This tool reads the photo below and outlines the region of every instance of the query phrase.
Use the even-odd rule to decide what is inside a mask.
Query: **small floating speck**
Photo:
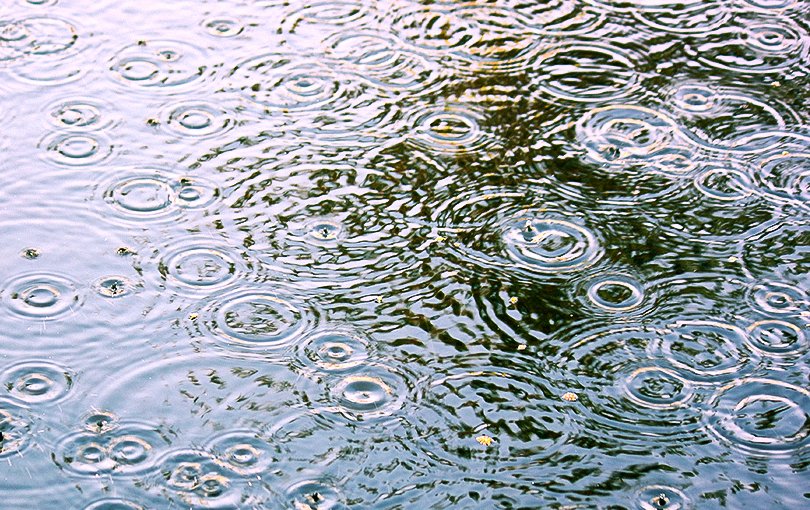
[[[571,392],[567,392],[561,396],[562,399],[568,401],[573,402],[578,400],[578,396],[575,393]]]
[[[510,297],[509,302],[513,305],[517,303],[518,302],[518,298],[516,297]]]
[[[27,259],[32,260],[38,258],[41,254],[41,252],[35,248],[25,248],[21,253],[22,256]]]
[[[199,317],[199,313],[193,313],[189,315],[190,320],[195,320]]]

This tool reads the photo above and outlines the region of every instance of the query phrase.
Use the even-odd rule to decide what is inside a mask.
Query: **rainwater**
[[[673,510],[810,508],[810,278],[810,4],[805,0],[548,0],[437,1],[395,0],[2,0],[0,17],[0,507],[6,510],[321,509],[536,509]]]

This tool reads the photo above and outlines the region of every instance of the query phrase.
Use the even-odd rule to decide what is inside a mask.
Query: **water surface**
[[[100,510],[215,509],[461,508],[636,509],[804,508],[809,505],[810,405],[808,354],[810,239],[810,3],[786,0],[660,1],[215,1],[7,0],[0,8],[0,205],[0,487],[4,508]]]

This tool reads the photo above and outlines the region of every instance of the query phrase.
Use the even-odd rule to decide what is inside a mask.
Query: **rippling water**
[[[673,510],[736,508],[798,509],[810,507],[810,296],[810,4],[803,0],[643,1],[252,1],[6,0],[0,7],[0,150],[0,325],[0,490],[3,509],[147,510],[151,509],[530,508]]]

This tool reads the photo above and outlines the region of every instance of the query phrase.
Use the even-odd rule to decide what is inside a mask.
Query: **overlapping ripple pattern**
[[[7,0],[0,7],[0,507],[81,510],[540,508],[683,510],[737,508],[794,509],[810,507],[810,44],[809,0],[379,0],[172,0]]]

